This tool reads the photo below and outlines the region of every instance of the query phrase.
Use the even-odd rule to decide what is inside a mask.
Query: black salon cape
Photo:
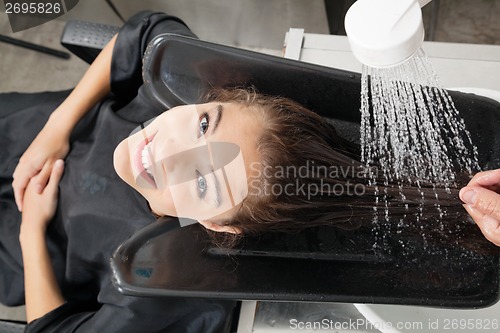
[[[170,332],[220,332],[233,306],[234,302],[186,298],[164,298],[132,297],[121,295],[112,284],[109,259],[116,248],[136,231],[155,221],[145,200],[117,176],[113,168],[113,151],[117,144],[131,133],[138,125],[162,112],[149,104],[140,93],[142,82],[142,55],[149,41],[159,33],[170,32],[194,36],[178,19],[160,13],[142,12],[130,19],[120,31],[113,54],[112,67],[112,94],[94,107],[75,129],[71,138],[71,150],[66,159],[64,175],[60,183],[59,207],[47,233],[47,242],[57,279],[67,303],[28,325],[27,332],[101,332],[105,333]],[[21,216],[15,205],[11,185],[13,172],[20,157],[46,122],[51,112],[64,100],[69,92],[48,92],[37,94],[0,94],[0,302],[12,306],[24,303],[23,269],[21,252],[18,239]]]

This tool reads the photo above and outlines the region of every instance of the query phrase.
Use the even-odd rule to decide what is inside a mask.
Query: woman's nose
[[[158,188],[163,188],[166,186],[172,185],[176,183],[177,173],[184,168],[186,168],[185,162],[182,157],[182,148],[177,145],[178,140],[165,138],[161,142],[161,146],[157,151],[153,151],[154,165],[154,172],[155,178]]]
[[[195,147],[195,142],[191,139],[184,135],[180,133],[168,133],[158,138],[158,142],[155,143],[154,147],[156,151],[154,151],[155,158],[158,162],[161,160],[175,160],[179,158],[174,156],[189,150]]]
[[[206,144],[204,137],[199,137],[196,131],[199,121],[199,115],[194,106],[183,106],[169,111],[161,120],[163,122],[156,128],[160,128],[154,140],[154,157],[156,163],[162,163],[167,173],[187,167],[196,156],[187,152]]]
[[[196,175],[196,169],[200,172],[206,171],[207,169],[214,169],[210,162],[212,161],[207,144],[199,146],[191,147],[189,149],[183,150],[171,155],[163,161],[163,165],[165,168],[169,185],[174,185],[195,179]]]

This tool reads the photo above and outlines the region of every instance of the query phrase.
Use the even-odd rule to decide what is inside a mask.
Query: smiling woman
[[[208,229],[233,237],[237,234],[253,235],[273,231],[296,232],[308,227],[328,224],[351,229],[373,220],[379,192],[387,201],[383,210],[404,224],[407,217],[427,222],[443,215],[453,222],[454,230],[437,230],[448,238],[450,232],[467,232],[468,239],[475,241],[468,231],[476,226],[457,224],[456,218],[466,216],[458,199],[458,190],[427,186],[401,188],[398,184],[383,183],[382,174],[378,188],[370,183],[359,160],[358,147],[338,136],[334,128],[317,114],[289,99],[259,94],[252,90],[236,89],[216,91],[208,95],[205,104],[179,106],[168,111],[159,108],[142,89],[142,57],[149,42],[157,35],[168,32],[195,37],[181,20],[161,13],[142,12],[133,17],[101,53],[72,92],[0,95],[0,146],[7,147],[0,161],[0,217],[0,301],[10,305],[21,304],[25,298],[29,323],[27,332],[221,332],[233,306],[232,302],[197,299],[132,297],[122,295],[112,286],[108,259],[119,245],[138,230],[155,221],[158,215],[198,221]],[[343,172],[326,174],[317,170],[331,170],[332,166]]]
[[[250,165],[258,162],[257,139],[261,134],[262,120],[259,110],[247,108],[235,103],[220,103],[213,102],[208,104],[180,106],[163,113],[143,126],[118,145],[114,152],[114,164],[117,174],[147,200],[153,212],[161,216],[166,215],[197,220],[211,230],[217,231],[238,232],[233,228],[222,226],[218,222],[224,220],[230,220],[248,193],[248,180],[251,170]]]
[[[188,153],[199,148],[205,140],[207,145],[220,141],[238,145],[242,156],[249,154],[246,145],[227,121],[236,121],[245,114],[231,111],[218,112],[220,103],[198,109],[192,108],[196,113],[177,111],[165,113],[150,103],[140,91],[142,83],[142,56],[150,40],[160,33],[169,32],[195,37],[181,20],[161,13],[143,12],[131,18],[100,54],[73,91],[30,94],[0,94],[0,143],[2,147],[0,165],[0,302],[11,306],[26,303],[28,324],[26,332],[220,332],[226,325],[234,304],[230,301],[168,298],[160,299],[123,296],[112,286],[108,259],[119,245],[133,233],[156,220],[150,209],[160,214],[209,206],[206,202],[215,201],[213,179],[204,167],[208,166],[204,160],[177,168],[178,180],[168,179],[168,172],[176,159],[185,160]],[[113,151],[123,141],[117,152],[117,171],[140,192],[129,186],[118,177],[113,165]],[[143,130],[133,131],[149,119],[155,119]],[[234,137],[220,137],[224,125]],[[173,194],[171,204],[161,202],[169,192]],[[219,178],[222,197],[224,186],[223,178]],[[189,140],[174,140],[173,134]],[[138,134],[127,139],[131,132]]]

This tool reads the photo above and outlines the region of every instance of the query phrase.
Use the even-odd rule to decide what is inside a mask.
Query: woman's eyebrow
[[[215,133],[221,121],[223,112],[223,107],[220,103],[216,108],[216,117],[214,122],[214,126],[212,132],[212,134],[216,134]]]

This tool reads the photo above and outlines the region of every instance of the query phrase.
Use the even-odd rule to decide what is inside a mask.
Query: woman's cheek
[[[161,192],[157,190],[153,190],[149,191],[145,191],[141,193],[148,202],[151,208],[156,214],[161,216],[165,215],[172,216],[178,216],[172,200],[172,195],[167,191],[169,190]]]
[[[114,168],[119,177],[126,182],[129,183],[127,180],[130,173],[130,159],[129,159],[127,139],[125,139],[115,148],[113,156],[113,160]]]

